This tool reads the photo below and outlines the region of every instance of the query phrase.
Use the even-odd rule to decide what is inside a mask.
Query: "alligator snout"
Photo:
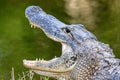
[[[27,8],[26,7],[25,13],[27,18],[28,17],[33,16],[39,13],[44,13],[42,9],[40,7],[36,6],[31,6]]]

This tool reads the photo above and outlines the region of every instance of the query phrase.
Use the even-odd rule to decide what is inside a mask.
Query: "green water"
[[[50,59],[54,57],[55,56],[60,56],[61,52],[61,47],[60,43],[55,42],[46,37],[44,33],[41,30],[37,29],[30,28],[29,22],[28,21],[25,17],[24,12],[26,7],[32,5],[36,5],[40,6],[48,13],[53,15],[62,21],[66,23],[70,23],[68,20],[72,18],[68,15],[67,14],[65,10],[65,2],[62,0],[1,0],[0,3],[0,80],[10,80],[10,72],[12,67],[16,68],[15,69],[16,79],[18,76],[18,74],[22,74],[22,72],[27,70],[22,64],[22,60],[25,59],[32,59],[39,58]],[[97,27],[93,29],[90,29],[88,26],[87,28],[96,35],[99,40],[105,43],[111,44],[110,45],[116,55],[116,57],[120,57],[120,14],[120,8],[119,4],[115,3],[116,1],[120,2],[120,1],[116,0],[113,1],[115,2],[111,2],[107,0],[98,0],[99,6],[97,10],[96,8],[97,14],[96,23],[95,23]]]

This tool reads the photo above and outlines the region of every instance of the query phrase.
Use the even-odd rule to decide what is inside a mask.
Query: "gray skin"
[[[32,26],[37,27],[43,30],[46,35],[53,40],[54,40],[61,43],[62,45],[62,55],[59,57],[54,58],[48,61],[44,60],[23,60],[23,63],[25,67],[29,68],[35,72],[36,73],[42,75],[56,78],[59,80],[120,80],[120,68],[119,64],[120,60],[115,58],[115,57],[111,49],[110,49],[108,44],[106,44],[99,42],[93,34],[86,30],[82,24],[75,24],[69,25],[65,24],[54,17],[50,15],[45,13],[40,7],[36,6],[31,6],[26,9],[25,14],[27,18]]]

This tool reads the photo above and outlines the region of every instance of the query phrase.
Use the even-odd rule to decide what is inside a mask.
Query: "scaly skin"
[[[31,6],[26,9],[25,13],[30,23],[30,24],[43,30],[46,35],[50,38],[62,44],[62,54],[61,56],[48,61],[42,60],[32,60],[34,61],[28,60],[23,60],[23,62],[24,66],[33,70],[34,72],[38,74],[47,76],[54,77],[60,80],[120,80],[120,74],[119,59],[115,59],[114,57],[115,57],[112,51],[109,47],[109,45],[99,42],[94,35],[85,29],[83,25],[79,24],[75,24],[69,25],[65,24],[54,17],[50,15],[45,13],[40,7],[36,6]]]

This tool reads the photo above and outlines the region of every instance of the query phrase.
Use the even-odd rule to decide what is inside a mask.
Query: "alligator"
[[[56,57],[50,60],[45,60],[41,59],[37,60],[28,60],[24,59],[23,61],[23,65],[27,68],[31,69],[33,71],[38,74],[55,78],[59,80],[120,80],[120,68],[119,64],[120,60],[117,58],[115,58],[115,56],[112,50],[109,46],[108,44],[105,44],[99,41],[98,40],[95,35],[90,32],[81,24],[73,24],[69,25],[62,22],[53,16],[45,12],[38,6],[28,6],[30,7],[26,8],[25,13],[26,16],[32,26],[35,27],[42,29],[45,34],[51,39],[55,41],[60,42],[62,45],[62,53],[60,57]]]

